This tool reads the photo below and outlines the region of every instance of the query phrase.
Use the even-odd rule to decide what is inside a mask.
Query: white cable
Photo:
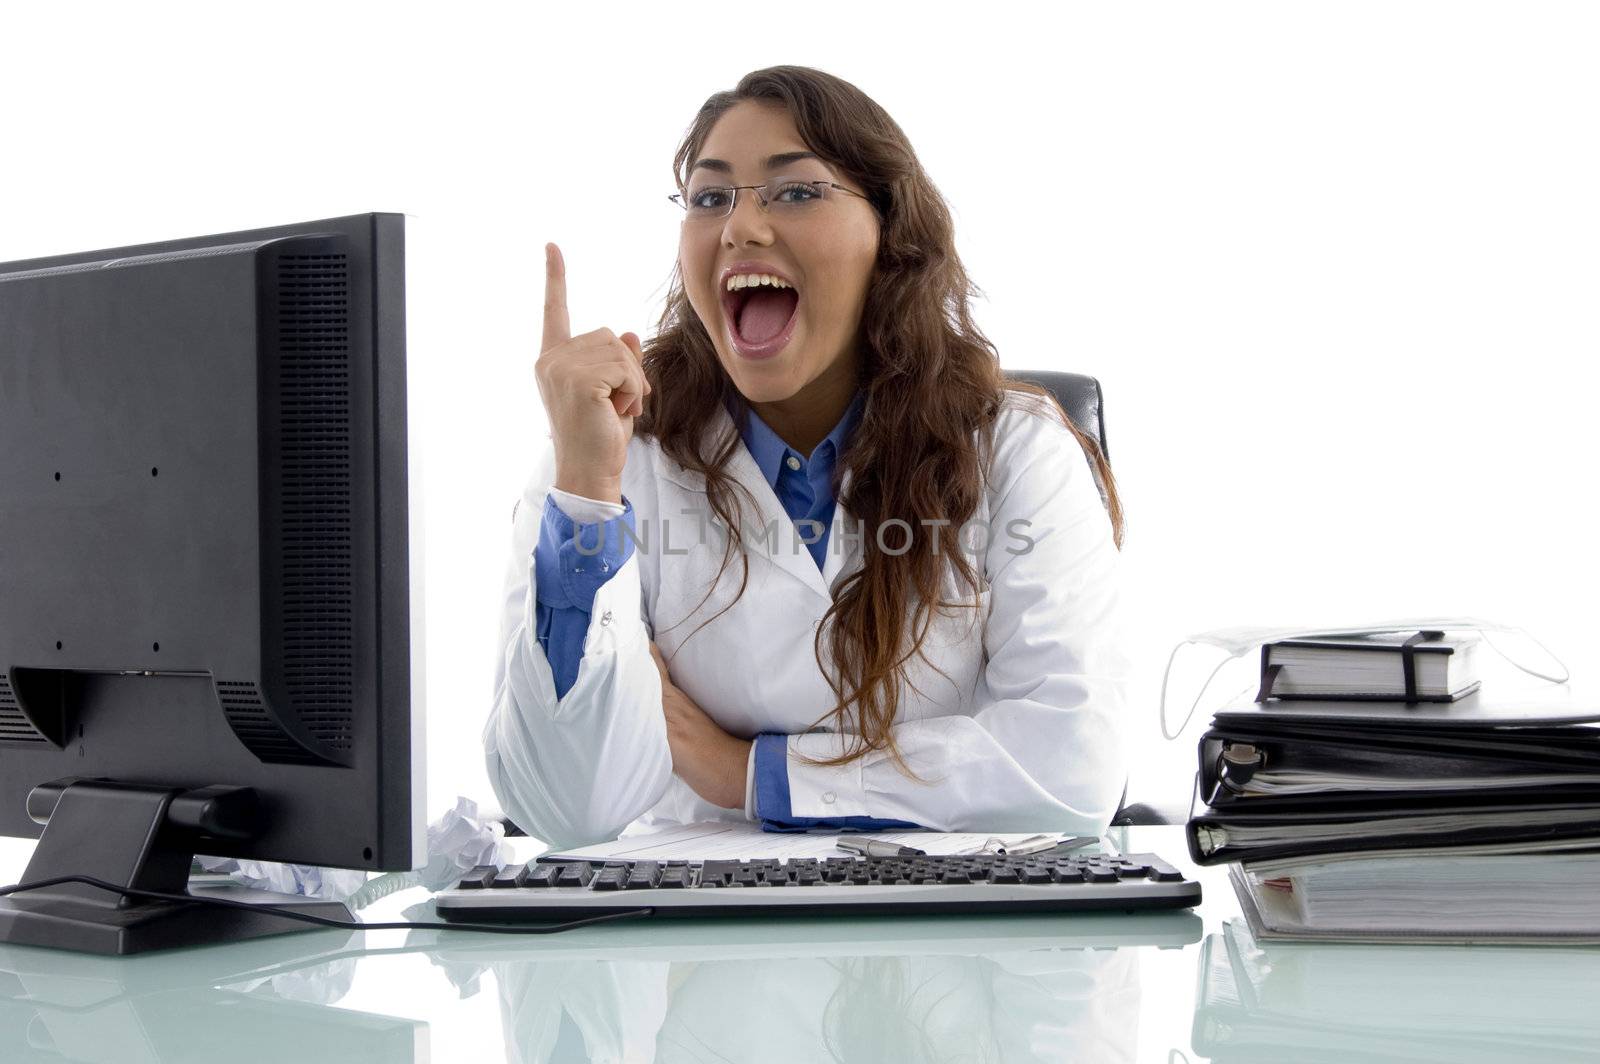
[[[1526,674],[1557,684],[1567,683],[1570,679],[1570,670],[1561,659],[1552,652],[1541,642],[1524,629],[1511,626],[1498,626],[1493,628],[1486,627],[1481,630],[1485,640],[1501,657]],[[1540,672],[1523,664],[1508,654],[1489,637],[1489,631],[1505,631],[1522,635],[1545,653],[1547,657],[1560,668],[1562,675],[1558,677]]]
[[[1167,693],[1171,670],[1178,652],[1183,646],[1199,642],[1193,639],[1187,639],[1174,647],[1164,671],[1160,699],[1160,722],[1163,735],[1167,741],[1173,741],[1179,738],[1192,720],[1200,702],[1215,677],[1228,662],[1234,660],[1233,656],[1225,657],[1206,679],[1177,732],[1169,732],[1167,713]]]

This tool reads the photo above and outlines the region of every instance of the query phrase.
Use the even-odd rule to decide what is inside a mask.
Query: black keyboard
[[[539,922],[572,919],[645,908],[660,916],[701,916],[725,914],[874,915],[968,912],[1050,912],[1192,908],[1201,901],[1200,885],[1154,854],[1092,854],[1003,856],[842,857],[689,862],[615,861],[611,862],[535,861],[520,867],[475,869],[454,888],[435,896],[439,915],[446,920]]]

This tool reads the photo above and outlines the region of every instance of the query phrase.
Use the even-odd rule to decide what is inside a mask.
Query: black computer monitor
[[[146,890],[182,892],[194,853],[373,870],[410,869],[424,854],[419,610],[408,468],[403,215],[368,214],[272,228],[0,264],[0,834],[41,837],[25,880],[83,874]],[[296,929],[282,918],[119,897],[81,883],[0,898],[0,940],[116,953]]]

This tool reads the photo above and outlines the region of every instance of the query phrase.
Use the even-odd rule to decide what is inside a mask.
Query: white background
[[[1189,633],[1226,625],[1463,612],[1527,626],[1586,679],[1599,641],[1593,439],[1600,272],[1600,13],[1585,4],[1343,2],[1042,6],[824,3],[596,6],[581,14],[486,5],[10,5],[0,17],[0,261],[382,210],[408,214],[412,438],[425,466],[430,818],[461,794],[490,800],[480,755],[512,509],[547,424],[532,380],[546,239],[566,249],[574,328],[651,329],[676,250],[670,155],[701,101],[751,69],[784,61],[818,66],[854,82],[896,116],[954,209],[961,255],[987,296],[976,311],[1007,367],[1068,369],[1097,375],[1105,386],[1111,452],[1127,505],[1126,574],[1138,621],[1134,799],[1179,801],[1188,791],[1194,725],[1179,744],[1159,740],[1155,694],[1168,649]]]

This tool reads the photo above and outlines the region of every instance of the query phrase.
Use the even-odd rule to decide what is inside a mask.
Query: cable
[[[344,902],[351,910],[364,908],[389,895],[421,884],[420,872],[412,871],[386,873],[368,881]]]
[[[1167,693],[1172,668],[1179,650],[1186,645],[1198,644],[1199,640],[1187,639],[1175,646],[1170,655],[1163,675],[1159,706],[1161,730],[1166,740],[1173,741],[1179,738],[1192,720],[1201,700],[1217,675],[1229,662],[1236,659],[1232,655],[1220,661],[1207,678],[1191,705],[1182,723],[1176,732],[1169,730],[1167,711]]]
[[[444,922],[440,921],[418,922],[403,921],[380,923],[341,920],[302,913],[272,905],[195,895],[153,891],[121,886],[89,876],[72,875],[1,887],[0,896],[71,883],[80,883],[123,896],[140,899],[206,905],[264,913],[343,930],[455,930],[513,934],[549,934],[627,918],[653,915],[654,907],[639,908],[552,924],[534,926]]]
[[[1485,626],[1479,629],[1485,641],[1505,660],[1526,674],[1557,684],[1566,684],[1570,679],[1570,670],[1562,660],[1552,652],[1541,642],[1524,629],[1513,626],[1501,626],[1493,628]],[[1543,673],[1523,664],[1504,651],[1488,634],[1493,630],[1504,631],[1523,636],[1544,652],[1546,656],[1560,668],[1562,674],[1558,676]]]

